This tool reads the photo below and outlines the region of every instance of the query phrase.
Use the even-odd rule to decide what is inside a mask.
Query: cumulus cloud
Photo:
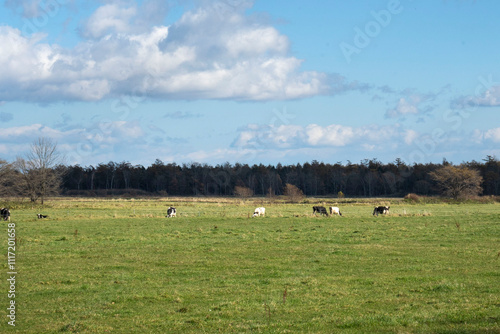
[[[99,38],[111,32],[120,33],[128,33],[132,28],[130,25],[130,20],[137,15],[137,8],[133,7],[123,8],[117,4],[106,4],[106,5],[99,7],[93,15],[86,21],[82,30],[83,36],[89,38]]]
[[[483,138],[487,140],[490,140],[496,143],[500,143],[500,127],[498,128],[496,128],[485,131],[483,135]]]
[[[371,149],[390,140],[401,136],[398,126],[383,126],[373,125],[358,127],[345,126],[336,124],[326,126],[322,126],[317,124],[310,124],[306,126],[294,125],[283,125],[277,126],[252,124],[241,130],[239,134],[232,144],[232,147],[261,149],[266,148],[283,149],[309,147],[345,147],[349,145],[365,145],[362,147],[371,147]]]
[[[419,136],[418,132],[417,132],[413,130],[409,129],[404,132],[404,142],[408,145],[409,145],[413,144],[418,137]]]
[[[385,116],[387,118],[395,118],[413,115],[420,115],[431,112],[435,107],[434,102],[449,91],[449,85],[442,87],[438,92],[424,93],[416,92],[412,89],[408,89],[398,93],[391,91],[384,87],[381,87],[380,90],[385,93],[396,94],[400,95],[398,98],[395,106],[387,110]]]
[[[500,85],[495,85],[488,88],[484,93],[478,94],[474,96],[463,96],[456,99],[452,101],[451,105],[455,108],[462,108],[479,106],[480,107],[489,107],[500,106]]]
[[[274,147],[285,148],[297,145],[304,139],[304,128],[296,125],[286,125],[272,126],[266,125],[250,124],[246,128],[240,129],[240,133],[231,146],[243,148],[247,147],[252,148],[273,146]]]
[[[247,2],[202,1],[202,5],[187,12],[171,26],[160,25],[168,9],[161,0],[148,0],[138,6],[135,2],[121,1],[112,1],[99,7],[82,25],[80,33],[85,38],[73,48],[64,48],[55,44],[44,43],[45,36],[41,34],[25,36],[17,29],[7,26],[0,27],[0,43],[11,47],[0,49],[0,101],[24,101],[46,103],[61,101],[97,101],[124,95],[138,95],[144,97],[163,99],[227,99],[255,101],[297,99],[318,95],[335,94],[350,90],[367,89],[366,85],[349,81],[340,75],[301,70],[302,61],[290,55],[290,40],[259,16],[245,14],[245,10],[252,4]]]
[[[87,19],[81,24],[80,33],[83,37],[93,39],[99,39],[109,34],[133,34],[144,33],[151,29],[154,25],[160,25],[168,13],[169,8],[168,1],[160,0],[144,0],[140,6],[134,1],[118,1],[105,4],[101,6]]]
[[[389,117],[396,117],[400,115],[415,114],[419,113],[418,112],[418,107],[419,99],[413,99],[409,100],[405,98],[401,98],[398,102],[395,108],[388,110],[387,114],[385,114]]]
[[[352,127],[333,124],[326,127],[323,127],[316,124],[310,124],[305,129],[306,137],[306,141],[309,145],[314,146],[344,146],[349,143],[354,139],[355,135],[355,131]]]

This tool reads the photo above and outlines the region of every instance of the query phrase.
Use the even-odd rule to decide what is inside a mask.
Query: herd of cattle
[[[343,216],[338,207],[329,207],[329,214],[324,206],[313,206],[313,214],[317,213],[323,215],[336,215]],[[373,215],[386,214],[389,212],[390,206],[379,206],[374,208]],[[10,210],[6,208],[0,208],[0,218],[6,221],[10,220]],[[265,207],[259,207],[254,210],[253,217],[265,216]],[[167,218],[176,217],[176,207],[169,207],[167,210]],[[37,214],[37,217],[40,219],[49,217],[47,215]]]
[[[313,214],[317,213],[322,215],[336,215],[343,216],[338,207],[329,207],[329,214],[328,213],[325,207],[321,206],[313,206]],[[390,206],[379,206],[374,208],[373,215],[386,214],[389,212]],[[253,217],[265,216],[266,209],[263,207],[259,207],[254,210]],[[167,218],[176,217],[176,209],[173,207],[169,207],[167,211]]]
[[[319,213],[328,216],[328,212],[327,212],[325,207],[321,206],[313,206],[313,214]],[[254,210],[254,212],[252,216],[253,217],[265,216],[265,210],[267,210],[263,207],[259,207]],[[342,212],[341,214],[339,207],[329,207],[330,215],[334,215],[335,214],[341,216],[342,216]],[[175,217],[176,215],[176,209],[173,207],[169,207],[167,211],[167,218]],[[389,209],[389,207],[378,207],[374,209],[378,211],[378,208],[385,208],[382,213],[387,213]],[[375,212],[374,210],[374,214],[375,216]]]

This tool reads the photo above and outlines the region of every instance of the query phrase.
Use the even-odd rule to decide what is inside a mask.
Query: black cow
[[[379,206],[374,208],[373,215],[379,216],[377,215],[381,214],[387,214],[389,211],[390,207],[388,206]]]
[[[47,215],[37,214],[38,219],[41,219],[49,217]]]
[[[0,217],[5,221],[10,221],[10,210],[6,208],[1,208],[0,211]]]
[[[316,212],[320,214],[328,216],[328,213],[325,207],[321,206],[313,206],[313,214],[316,214]]]
[[[169,218],[172,217],[176,217],[176,209],[173,207],[169,207],[167,210],[167,216],[165,217]]]

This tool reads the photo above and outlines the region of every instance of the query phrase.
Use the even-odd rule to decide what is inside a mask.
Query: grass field
[[[130,200],[52,199],[42,208],[20,207],[11,210],[16,232],[16,327],[8,326],[7,222],[3,222],[2,253],[1,316],[0,332],[33,333],[390,333],[500,333],[500,204],[412,204],[397,200],[309,200],[301,204],[269,203],[267,199],[163,199]],[[339,205],[344,217],[312,216],[312,205]],[[374,204],[391,204],[391,215],[372,217]],[[256,206],[266,206],[266,217],[250,218]],[[177,208],[177,218],[165,219],[166,209],[171,204]],[[49,215],[48,219],[35,219],[38,212]]]

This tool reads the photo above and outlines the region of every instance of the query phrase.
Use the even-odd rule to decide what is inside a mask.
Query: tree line
[[[390,163],[382,163],[376,159],[364,160],[358,163],[325,163],[317,161],[287,165],[275,165],[228,163],[215,165],[192,163],[187,164],[165,163],[158,159],[151,166],[133,165],[128,162],[115,162],[101,163],[95,166],[68,165],[60,163],[56,147],[52,141],[42,138],[33,144],[30,152],[23,158],[18,158],[13,164],[0,160],[0,182],[3,196],[24,196],[36,201],[50,195],[89,196],[123,195],[196,196],[275,196],[284,195],[293,187],[305,196],[376,197],[403,196],[410,193],[429,196],[442,195],[455,198],[478,195],[478,194],[500,196],[500,161],[490,155],[480,162],[474,161],[453,165],[445,160],[441,163],[406,164],[400,158]]]
[[[332,164],[315,161],[293,165],[233,164],[229,163],[214,165],[194,163],[186,164],[167,163],[157,160],[150,166],[133,165],[127,162],[100,164],[96,166],[65,166],[63,181],[64,193],[71,195],[118,193],[135,190],[150,194],[177,196],[274,196],[285,195],[287,185],[294,185],[306,196],[382,197],[387,196],[403,196],[409,193],[430,196],[442,194],[457,198],[463,195],[462,186],[469,190],[473,189],[472,194],[500,195],[500,162],[489,155],[483,162],[469,162],[455,166],[448,162],[407,165],[398,159],[394,162],[385,164],[375,159],[361,161],[360,163]],[[452,184],[453,178],[462,179],[461,185],[446,194],[446,184]],[[466,180],[474,184],[468,187]],[[453,175],[442,175],[446,172]]]

